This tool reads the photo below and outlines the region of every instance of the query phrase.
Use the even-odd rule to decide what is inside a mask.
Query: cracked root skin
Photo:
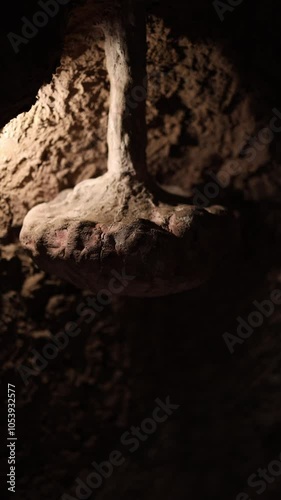
[[[39,205],[30,211],[25,219],[20,238],[22,243],[41,268],[68,280],[80,288],[88,289],[95,293],[108,287],[114,271],[121,274],[125,270],[128,275],[135,278],[127,281],[119,294],[134,296],[160,296],[183,291],[196,287],[206,280],[214,271],[219,261],[229,253],[233,240],[236,236],[234,219],[221,208],[199,209],[190,205],[179,204],[175,205],[158,202],[144,184],[127,177],[120,179],[108,173],[98,178],[84,181],[71,190],[64,191],[52,202]]]

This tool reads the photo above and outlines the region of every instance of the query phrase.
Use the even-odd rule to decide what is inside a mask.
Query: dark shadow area
[[[237,6],[224,11],[222,5],[228,5],[228,2],[219,2],[220,7],[214,8],[215,2],[207,0],[194,0],[184,3],[177,0],[173,1],[163,0],[163,2],[155,2],[154,6],[150,8],[151,12],[165,19],[166,24],[171,27],[171,35],[177,37],[184,35],[195,42],[212,40],[221,47],[223,53],[233,64],[237,69],[241,82],[242,88],[253,93],[252,109],[258,120],[262,119],[267,113],[270,117],[272,107],[277,107],[281,105],[280,88],[281,79],[280,58],[281,42],[279,34],[279,21],[281,10],[281,4],[276,0],[270,0],[265,4],[260,0],[256,1],[252,0],[243,1]]]
[[[57,9],[43,0],[41,4],[36,0],[16,0],[6,4],[0,22],[0,58],[1,70],[0,93],[0,127],[4,126],[7,122],[18,114],[28,110],[35,101],[36,95],[40,87],[49,81],[56,67],[59,63],[62,49],[64,27],[67,16],[73,5],[78,3],[71,0],[64,5],[57,5]],[[47,7],[41,8],[46,3]]]
[[[19,249],[13,258],[10,247],[1,256],[1,315],[3,334],[1,353],[3,373],[4,400],[8,383],[15,383],[18,389],[17,426],[18,491],[15,500],[58,500],[66,490],[75,497],[74,478],[85,478],[92,470],[90,463],[105,461],[111,451],[120,448],[120,436],[133,425],[138,425],[153,412],[156,398],[164,400],[168,397],[181,407],[133,454],[121,447],[127,458],[126,464],[104,483],[106,493],[94,492],[86,498],[108,500],[186,500],[237,500],[241,491],[247,499],[280,500],[280,476],[270,483],[261,497],[247,484],[249,476],[280,456],[281,413],[280,398],[281,383],[280,306],[242,343],[235,345],[233,355],[229,351],[223,338],[226,331],[236,336],[239,317],[246,320],[255,307],[252,302],[268,300],[272,289],[281,289],[281,219],[278,202],[247,201],[243,192],[230,188],[223,192],[219,200],[239,213],[242,238],[241,251],[226,268],[221,268],[211,281],[199,289],[182,294],[159,299],[114,299],[112,304],[98,315],[93,325],[80,319],[81,332],[37,377],[31,376],[26,387],[15,370],[15,361],[29,366],[32,348],[42,352],[51,332],[55,336],[68,322],[77,320],[77,308],[89,295],[40,272]],[[271,116],[273,107],[281,107],[280,23],[281,5],[278,1],[245,0],[220,22],[212,1],[188,0],[184,2],[165,0],[161,2],[149,2],[148,12],[164,18],[174,38],[186,35],[195,42],[211,40],[221,46],[222,52],[235,66],[241,82],[241,92],[249,92],[252,112],[261,128]],[[70,5],[65,7],[15,56],[6,35],[11,31],[21,32],[21,15],[29,16],[38,3],[18,1],[8,6],[8,14],[2,18],[0,44],[1,60],[0,107],[1,125],[31,106],[41,85],[50,79],[61,54],[64,26]],[[272,145],[274,159],[279,162],[278,139]],[[4,244],[16,246],[18,233],[16,229],[11,239]],[[160,112],[167,112],[164,99],[160,104]],[[183,136],[181,141],[192,143],[192,138]],[[6,419],[0,434],[6,436]]]

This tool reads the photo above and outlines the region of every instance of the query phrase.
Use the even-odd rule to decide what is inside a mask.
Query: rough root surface
[[[197,286],[208,278],[220,260],[227,255],[236,236],[234,220],[222,208],[216,207],[207,210],[181,204],[173,206],[163,203],[155,199],[142,183],[134,182],[130,178],[122,181],[108,173],[99,178],[84,181],[71,190],[64,191],[52,202],[39,205],[31,210],[26,217],[21,233],[21,242],[29,251],[40,267],[70,281],[77,286],[95,292],[108,287],[113,272],[121,274],[125,270],[131,277],[123,291],[123,295],[140,296],[160,296],[183,291]]]

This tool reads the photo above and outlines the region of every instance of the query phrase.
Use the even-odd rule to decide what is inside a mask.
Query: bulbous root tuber
[[[63,191],[54,201],[36,206],[26,215],[20,237],[22,243],[40,267],[70,281],[77,286],[96,292],[107,287],[114,273],[129,276],[118,293],[125,295],[154,297],[180,292],[200,285],[214,273],[222,259],[226,259],[237,239],[237,226],[234,217],[221,207],[200,209],[189,204],[178,197],[165,192],[153,183],[147,171],[146,162],[146,139],[145,100],[130,108],[127,103],[132,91],[145,82],[146,70],[146,46],[145,13],[141,2],[131,2],[127,0],[111,1],[111,8],[101,20],[101,26],[105,35],[105,47],[107,66],[111,85],[108,127],[108,172],[99,178],[83,181],[72,190]]]

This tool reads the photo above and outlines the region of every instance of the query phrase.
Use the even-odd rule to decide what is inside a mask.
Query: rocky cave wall
[[[87,476],[92,461],[105,459],[110,451],[118,447],[119,437],[132,423],[137,423],[152,412],[155,398],[170,395],[182,408],[151,438],[92,498],[148,499],[167,498],[236,498],[240,491],[253,492],[247,485],[248,476],[277,456],[280,427],[280,313],[279,308],[232,357],[222,341],[222,333],[237,329],[237,316],[246,317],[253,308],[252,301],[268,298],[271,289],[280,287],[280,156],[281,133],[275,132],[268,141],[260,133],[276,115],[281,125],[279,8],[277,2],[244,2],[220,20],[212,3],[207,1],[173,2],[148,2],[148,61],[149,91],[147,108],[149,169],[161,183],[178,188],[189,195],[203,193],[214,175],[227,177],[227,187],[220,190],[215,200],[232,207],[240,216],[243,242],[241,253],[227,274],[220,273],[199,290],[160,300],[115,299],[90,325],[77,316],[76,308],[89,295],[38,270],[18,245],[18,234],[25,214],[35,204],[52,199],[58,192],[84,179],[99,175],[106,170],[106,127],[109,87],[105,69],[102,37],[95,25],[98,4],[89,0],[61,10],[59,16],[22,50],[22,59],[10,54],[4,37],[5,74],[1,83],[0,179],[1,365],[3,385],[15,379],[17,388],[18,464],[17,499],[56,499],[65,491],[74,493],[74,478]],[[33,349],[41,353],[45,344],[70,321],[78,321],[82,333],[41,372],[24,384],[14,367],[30,366]],[[265,498],[279,499],[280,484],[277,479],[267,490]]]

